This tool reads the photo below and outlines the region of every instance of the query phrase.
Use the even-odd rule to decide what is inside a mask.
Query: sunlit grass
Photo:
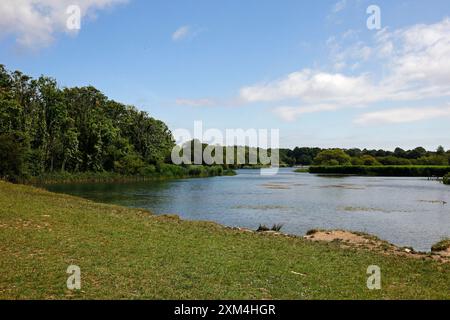
[[[432,261],[385,255],[364,250],[343,249],[336,243],[316,243],[293,237],[263,233],[254,233],[228,229],[213,223],[181,221],[175,216],[154,216],[146,211],[96,203],[69,196],[56,194],[30,187],[0,183],[0,299],[68,299],[279,299],[351,299],[450,298],[450,265]],[[379,265],[382,271],[382,290],[370,291],[366,286],[368,265]],[[81,269],[81,291],[69,291],[66,287],[68,265],[78,265]]]

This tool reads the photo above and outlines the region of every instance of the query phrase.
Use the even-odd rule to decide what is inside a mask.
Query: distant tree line
[[[436,151],[428,151],[421,146],[411,150],[404,150],[398,147],[393,151],[360,149],[356,148],[352,149],[332,149],[308,148],[280,149],[280,158],[281,162],[291,166],[296,165],[302,165],[307,166],[311,165],[332,166],[340,165],[345,166],[353,165],[354,166],[369,166],[392,165],[435,165],[446,166],[450,164],[450,151],[446,151],[442,146],[439,146]]]

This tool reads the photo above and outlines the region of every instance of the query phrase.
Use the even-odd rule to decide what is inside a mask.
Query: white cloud
[[[445,107],[435,108],[437,107],[425,108],[402,108],[386,110],[375,112],[367,113],[362,115],[355,119],[355,123],[363,125],[372,124],[393,124],[414,122],[418,121],[431,119],[441,117],[450,117],[450,107],[446,106]]]
[[[333,12],[336,13],[340,12],[340,11],[344,10],[347,4],[347,0],[341,0],[337,2],[333,7]]]
[[[445,87],[447,91],[450,81],[450,38],[450,19],[447,18],[438,23],[429,25],[422,24],[390,33],[385,31],[380,33],[378,37],[379,51],[390,53],[388,64],[392,69],[392,75],[386,80],[391,82],[411,86],[423,82],[436,85],[440,87]]]
[[[30,48],[34,49],[50,45],[54,40],[55,34],[61,32],[71,32],[66,28],[66,23],[69,16],[66,12],[67,8],[72,5],[78,5],[81,10],[82,17],[94,15],[97,10],[101,10],[114,5],[127,2],[129,0],[0,0],[0,37],[10,36],[14,36],[18,45],[25,48]]]
[[[179,28],[172,34],[172,40],[175,41],[179,41],[187,38],[191,33],[191,27],[189,26],[183,26]]]
[[[278,107],[273,110],[283,119],[291,121],[300,115],[307,113],[331,110],[348,107],[369,106],[379,102],[408,101],[418,101],[433,98],[442,98],[450,96],[450,41],[450,19],[445,19],[437,23],[428,25],[421,24],[392,32],[385,30],[378,32],[372,46],[359,41],[344,48],[333,37],[327,42],[333,57],[333,69],[339,72],[326,72],[317,70],[305,69],[289,74],[277,80],[245,87],[240,90],[240,96],[243,101],[248,103],[263,102],[282,103],[280,102],[293,99],[298,101],[298,107]],[[363,71],[355,75],[354,71],[369,64],[373,67],[369,70]],[[372,71],[375,63],[375,69],[385,69],[378,76]],[[352,73],[344,73],[347,66]]]
[[[298,116],[305,114],[310,113],[325,111],[332,111],[337,109],[337,106],[332,104],[321,104],[317,105],[298,107],[292,107],[288,106],[278,107],[273,110],[275,114],[283,120],[288,122],[292,122],[296,120]]]
[[[370,93],[375,90],[371,83],[369,78],[365,75],[357,76],[348,76],[338,73],[328,73],[306,69],[301,71],[292,73],[282,79],[267,83],[242,88],[240,94],[241,98],[245,101],[250,102],[257,102],[278,101],[297,98],[308,103],[314,102],[319,104],[328,103],[351,103],[355,104],[374,100],[374,96]]]
[[[205,98],[201,99],[188,99],[180,98],[176,100],[176,104],[180,106],[184,106],[201,107],[208,107],[215,106],[216,104],[216,102],[210,99]]]

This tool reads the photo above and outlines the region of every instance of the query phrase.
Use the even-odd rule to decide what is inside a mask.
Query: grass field
[[[450,265],[428,260],[391,256],[360,249],[343,249],[336,243],[312,242],[299,238],[253,233],[228,229],[212,223],[183,221],[171,216],[154,216],[144,211],[97,203],[69,196],[55,194],[31,187],[0,182],[0,299],[205,299],[406,299],[450,298]],[[370,291],[366,286],[368,265],[379,265],[382,272],[382,290]],[[81,269],[81,291],[69,291],[66,287],[68,265],[78,265]]]

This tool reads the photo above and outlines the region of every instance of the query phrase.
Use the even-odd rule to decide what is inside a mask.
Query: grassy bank
[[[311,242],[298,238],[246,232],[228,229],[212,223],[181,221],[173,216],[153,216],[145,211],[95,203],[83,199],[52,193],[31,187],[0,182],[0,298],[26,299],[30,298],[63,299],[67,298],[188,299],[335,299],[360,298],[364,299],[437,298],[450,298],[450,265],[428,260],[391,256],[360,249],[343,249],[336,243]],[[66,289],[67,271],[68,265],[78,265],[81,269],[82,291],[73,292]],[[379,265],[382,271],[382,290],[370,291],[366,286],[368,265]]]
[[[225,169],[221,166],[203,166],[199,165],[179,166],[166,164],[158,167],[147,167],[147,170],[137,174],[131,175],[127,175],[111,172],[83,172],[77,173],[61,172],[49,173],[36,177],[23,178],[20,182],[22,183],[41,184],[64,183],[80,183],[103,182],[116,182],[139,181],[145,181],[171,179],[205,177],[232,175],[236,174],[232,169]]]
[[[438,177],[442,177],[450,172],[450,166],[311,166],[309,170],[310,173],[321,174],[347,174],[360,175],[383,176],[415,177],[429,177],[433,176]]]

